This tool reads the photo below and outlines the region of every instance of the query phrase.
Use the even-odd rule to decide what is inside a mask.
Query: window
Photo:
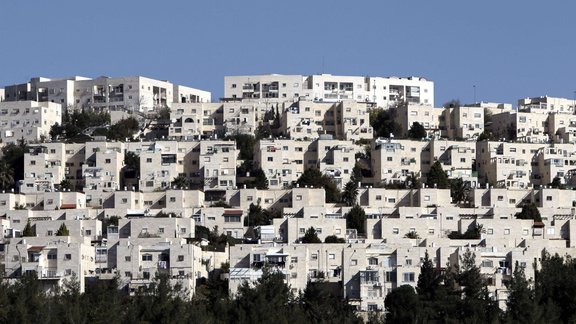
[[[399,234],[399,228],[393,228],[392,232],[394,233],[392,234]]]
[[[184,255],[178,255],[178,259],[176,259],[180,262],[184,261]]]
[[[131,256],[125,256],[125,262],[131,262]]]
[[[291,263],[298,263],[298,257],[291,257]]]
[[[481,266],[484,267],[489,267],[489,268],[493,267],[493,261],[491,260],[483,260]]]
[[[150,254],[143,254],[142,257],[142,261],[152,261],[153,259],[152,255]]]
[[[47,255],[47,259],[50,260],[56,260],[57,258],[57,254],[55,253],[50,253]]]
[[[552,196],[547,196],[546,199],[546,201],[552,201]]]
[[[393,161],[393,158],[391,157],[387,157],[387,161]]]
[[[488,228],[487,230],[487,234],[489,235],[493,235],[493,229],[492,228]]]
[[[333,260],[335,259],[335,254],[329,254],[328,257],[328,259]]]
[[[358,262],[358,260],[356,259],[352,259],[350,263],[351,266],[356,266]]]
[[[376,195],[376,199],[377,201],[381,201],[382,200],[382,196],[380,195]]]
[[[408,272],[403,274],[403,282],[414,282],[415,280],[415,273],[413,272]]]
[[[318,254],[314,254],[316,253],[312,254],[311,255],[311,260],[317,260],[318,258]]]
[[[370,265],[372,265],[377,266],[378,264],[378,258],[372,257],[368,259],[369,266]]]
[[[148,163],[152,163],[152,158],[147,158],[146,161]]]
[[[64,260],[71,260],[71,254],[65,254],[64,256]]]
[[[510,233],[510,229],[504,229],[504,235],[509,235]]]

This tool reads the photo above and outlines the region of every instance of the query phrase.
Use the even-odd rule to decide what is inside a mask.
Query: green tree
[[[437,270],[432,261],[429,257],[428,251],[426,250],[419,277],[418,276],[417,289],[418,295],[422,296],[426,300],[434,300],[442,280],[442,277],[439,271]]]
[[[190,182],[188,178],[186,176],[182,175],[179,175],[173,179],[171,183],[171,186],[176,188],[177,189],[184,189],[188,187],[189,187]]]
[[[57,231],[56,234],[56,236],[69,236],[69,231],[65,224],[63,222]]]
[[[5,179],[0,179],[1,182],[8,183],[10,179],[11,174],[13,179],[12,183],[7,189],[11,188],[17,182],[24,179],[24,154],[29,152],[30,150],[27,144],[24,140],[20,140],[17,144],[12,143],[5,145],[2,149],[2,158],[0,161],[6,162],[8,164],[9,168],[5,166],[0,166],[0,177]],[[12,172],[9,172],[11,168]]]
[[[408,233],[404,235],[404,238],[413,239],[420,239],[420,237],[416,231],[409,231]]]
[[[447,102],[442,106],[445,108],[458,108],[462,105],[461,104],[459,99],[451,99],[451,100]]]
[[[335,243],[346,243],[346,240],[343,238],[338,237],[335,235],[331,235],[326,237],[324,243],[334,244]]]
[[[357,204],[352,207],[352,208],[346,215],[346,225],[347,229],[356,229],[358,235],[362,236],[366,235],[366,221],[367,217],[363,208]]]
[[[302,239],[301,243],[307,244],[308,243],[322,243],[322,242],[318,237],[315,229],[313,228],[315,227],[311,227],[307,230],[306,231],[304,236]]]
[[[542,218],[537,206],[534,202],[524,204],[521,211],[515,215],[517,219],[531,219],[538,222],[542,221]]]
[[[355,312],[354,307],[349,304],[341,295],[333,292],[330,288],[330,283],[322,282],[311,282],[309,281],[303,293],[299,299],[300,304],[303,305],[304,312],[308,323],[362,323],[362,321]]]
[[[449,188],[449,184],[448,177],[445,171],[444,171],[440,162],[436,161],[430,168],[426,181],[426,185],[431,188],[436,187],[440,189],[445,189]]]
[[[452,201],[458,205],[465,202],[469,200],[470,190],[470,183],[464,182],[462,178],[458,178],[449,180],[451,197],[452,197]]]
[[[538,306],[535,301],[535,293],[531,286],[531,282],[526,279],[524,268],[518,265],[518,262],[516,262],[515,268],[511,279],[505,283],[508,290],[508,298],[506,303],[507,307],[507,316],[510,321],[516,323],[535,323],[534,320],[536,317],[536,310]]]
[[[386,316],[386,323],[416,323],[419,315],[418,312],[420,305],[418,297],[415,292],[413,287],[409,285],[401,285],[401,286],[391,291],[385,298],[385,305],[387,313]]]
[[[255,204],[251,203],[249,207],[248,215],[244,220],[244,226],[252,226],[271,225],[271,213],[268,211],[263,209],[259,204]]]
[[[551,186],[553,188],[561,189],[565,189],[565,185],[563,183],[562,185],[561,178],[559,177],[555,177],[551,183],[548,185]]]
[[[385,110],[381,108],[371,109],[369,114],[370,124],[373,128],[375,137],[381,137],[388,138],[392,135],[396,137],[401,137],[401,128],[400,124],[395,121],[396,115],[394,109]]]
[[[557,254],[551,255],[546,252],[542,257],[541,264],[541,269],[536,271],[535,276],[535,299],[542,308],[540,316],[545,319],[549,323],[576,323],[576,317],[576,281],[576,260],[570,256],[562,257]]]
[[[475,258],[475,254],[467,248],[463,255],[460,259],[462,265],[460,269],[461,271],[458,277],[458,282],[463,288],[464,295],[468,298],[480,298],[484,284],[484,282],[480,273],[480,268],[476,265]]]
[[[107,138],[111,140],[119,140],[124,141],[126,138],[131,139],[134,134],[139,130],[139,122],[133,117],[128,117],[130,118],[123,119],[119,121],[115,124],[110,126],[107,133]]]
[[[257,188],[255,189],[263,190],[268,189],[268,180],[264,172],[260,167],[252,171],[252,176],[254,176],[254,180],[250,184],[252,188]]]
[[[426,137],[427,135],[426,130],[423,125],[418,122],[414,122],[408,131],[408,137],[412,139],[421,139]]]
[[[68,179],[64,179],[60,182],[59,186],[61,191],[69,191],[73,190],[73,186],[72,182]]]
[[[342,193],[342,202],[348,206],[353,206],[356,202],[357,197],[358,193],[358,186],[356,182],[352,180],[348,181],[350,182],[347,182]]]
[[[253,160],[254,150],[256,140],[253,135],[245,134],[236,134],[227,138],[235,141],[237,149],[240,151],[239,155],[239,159],[244,160]]]
[[[0,189],[3,190],[8,190],[13,187],[14,183],[15,183],[14,178],[14,170],[4,159],[0,159]]]
[[[478,136],[477,141],[478,142],[485,140],[492,141],[496,141],[497,139],[497,138],[491,131],[485,130]]]
[[[170,108],[166,107],[159,109],[156,114],[155,119],[159,121],[166,121],[170,120],[170,115],[171,111]]]
[[[30,222],[29,219],[26,225],[23,230],[22,235],[24,237],[32,237],[36,236],[35,230],[36,229],[32,227]]]
[[[323,174],[316,168],[309,168],[305,170],[297,181],[300,187],[308,186],[312,186],[318,188],[324,188],[326,193],[326,202],[333,203],[340,202],[341,194],[334,180],[331,176]]]
[[[232,312],[232,316],[237,323],[286,323],[291,321],[296,313],[293,306],[290,302],[294,297],[290,291],[290,289],[284,282],[284,275],[280,272],[264,267],[262,276],[259,278],[254,286],[246,281],[239,286],[237,297],[234,302],[234,306]]]

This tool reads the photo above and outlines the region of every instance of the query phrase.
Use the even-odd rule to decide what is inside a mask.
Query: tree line
[[[97,281],[87,280],[84,293],[80,293],[80,285],[74,276],[53,292],[45,293],[35,273],[26,273],[11,285],[5,280],[0,280],[0,322],[5,323],[185,323],[362,323],[363,319],[342,295],[342,283],[309,282],[305,290],[296,293],[285,283],[283,274],[265,266],[262,277],[253,284],[242,282],[235,297],[228,294],[228,282],[215,276],[197,281],[197,287],[193,297],[179,284],[172,286],[168,275],[160,273],[149,287],[139,289],[132,295],[120,287],[120,278]],[[443,271],[435,267],[426,252],[416,286],[403,285],[391,291],[385,298],[385,312],[371,312],[365,318],[370,323],[576,323],[576,261],[568,256],[544,254],[532,280],[527,279],[523,267],[516,264],[513,274],[505,283],[508,289],[505,311],[499,308],[498,301],[489,293],[487,281],[476,264],[474,252],[467,250],[461,258],[460,266]]]
[[[480,269],[476,264],[474,253],[468,250],[461,257],[461,266],[442,272],[434,266],[426,253],[418,280],[416,289],[408,285],[402,285],[388,294],[385,299],[386,313],[375,317],[377,322],[396,323],[576,323],[576,261],[569,256],[550,255],[546,253],[542,256],[540,266],[531,265],[535,267],[535,280],[526,279],[525,268],[517,263],[510,278],[504,282],[508,290],[508,297],[505,302],[506,310],[501,309],[496,298],[489,292],[487,279],[481,274]]]
[[[254,285],[244,283],[239,287],[237,295],[232,299],[228,294],[228,286],[226,281],[211,279],[202,281],[194,296],[190,299],[186,291],[181,285],[171,286],[167,275],[159,275],[149,288],[139,290],[131,296],[124,290],[119,289],[119,278],[87,284],[85,292],[81,294],[78,280],[67,280],[61,288],[50,294],[43,293],[41,284],[35,274],[26,274],[14,284],[10,285],[4,281],[0,282],[0,322],[5,323],[311,323],[362,323],[361,319],[352,307],[348,305],[341,295],[328,288],[326,283],[309,283],[305,290],[295,295],[288,285],[284,284],[284,277],[281,273],[264,268],[263,275]]]

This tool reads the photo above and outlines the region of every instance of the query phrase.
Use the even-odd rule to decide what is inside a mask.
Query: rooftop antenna
[[[476,98],[476,85],[473,85],[474,99],[474,103],[477,103]]]

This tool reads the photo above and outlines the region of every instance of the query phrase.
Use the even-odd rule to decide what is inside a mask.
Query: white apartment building
[[[334,140],[331,135],[321,135],[318,139],[311,141],[304,141],[285,139],[264,139],[259,141],[255,147],[254,158],[255,164],[263,170],[268,180],[268,188],[273,189],[287,188],[294,184],[307,168],[316,168],[321,172],[334,178],[340,189],[349,181],[356,161],[355,154],[362,149],[349,141]]]
[[[542,97],[537,97],[521,99],[518,100],[518,111],[533,113],[540,113],[547,114],[552,112],[561,113],[574,114],[576,105],[574,99],[559,98],[555,97],[541,96]]]
[[[199,171],[202,176],[204,190],[224,190],[236,188],[236,170],[238,153],[235,141],[202,141],[200,144],[200,156],[198,162]]]
[[[224,98],[239,99],[253,99],[271,102],[278,101],[295,101],[299,98],[320,102],[336,102],[346,100],[353,100],[359,102],[374,102],[377,106],[387,108],[393,106],[400,102],[407,102],[434,106],[434,85],[432,81],[417,77],[400,78],[396,77],[337,76],[325,74],[305,76],[301,75],[289,75],[269,74],[267,75],[237,76],[225,76]]]
[[[395,121],[399,123],[401,128],[401,133],[407,138],[408,133],[413,124],[416,122],[423,126],[427,133],[427,138],[443,136],[441,130],[445,130],[446,128],[443,108],[437,108],[421,105],[407,104],[403,104],[392,110],[395,117]]]
[[[481,134],[484,130],[484,108],[480,107],[435,108],[428,105],[404,104],[398,106],[392,110],[395,121],[399,123],[401,127],[401,133],[406,137],[410,129],[415,122],[419,123],[424,127],[427,132],[428,137],[445,137],[450,139],[473,140]]]
[[[33,100],[41,102],[51,102],[60,104],[64,107],[83,108],[92,108],[98,110],[109,111],[120,110],[141,112],[145,113],[159,108],[168,107],[175,102],[210,102],[211,98],[210,92],[172,84],[173,83],[138,76],[134,77],[120,77],[116,78],[104,77],[93,79],[77,76],[68,78],[32,78],[29,82],[5,87],[6,101],[12,101]]]
[[[84,180],[84,190],[97,192],[106,191],[112,191],[120,189],[121,171],[124,164],[124,147],[122,143],[113,143],[117,145],[109,145],[105,142],[87,142],[85,150],[87,153],[85,162],[82,166],[82,176]]]
[[[46,138],[50,138],[49,134],[51,126],[62,123],[62,109],[61,105],[48,102],[27,101],[15,102],[4,101],[0,103],[0,140],[4,143],[15,143],[23,139],[28,142],[36,142]]]
[[[84,291],[85,278],[94,272],[95,266],[94,260],[95,252],[89,241],[80,241],[74,242],[70,236],[63,236],[59,237],[38,237],[16,238],[5,245],[5,266],[6,276],[10,278],[18,278],[21,274],[26,273],[33,272],[37,274],[41,285],[45,291],[52,292],[66,280],[70,280],[74,274],[80,284],[80,292]]]
[[[361,103],[349,100],[335,103],[316,102],[305,100],[301,100],[296,102],[284,109],[281,124],[281,133],[292,139],[313,139],[322,134],[329,134],[338,139],[349,140],[372,139],[373,135],[373,130],[369,123],[369,106],[365,103]]]
[[[482,182],[509,188],[528,188],[534,185],[548,185],[556,177],[560,178],[561,182],[570,184],[574,183],[572,179],[576,163],[573,144],[554,144],[520,143],[494,142],[483,141],[477,143],[477,161],[478,175]]]

